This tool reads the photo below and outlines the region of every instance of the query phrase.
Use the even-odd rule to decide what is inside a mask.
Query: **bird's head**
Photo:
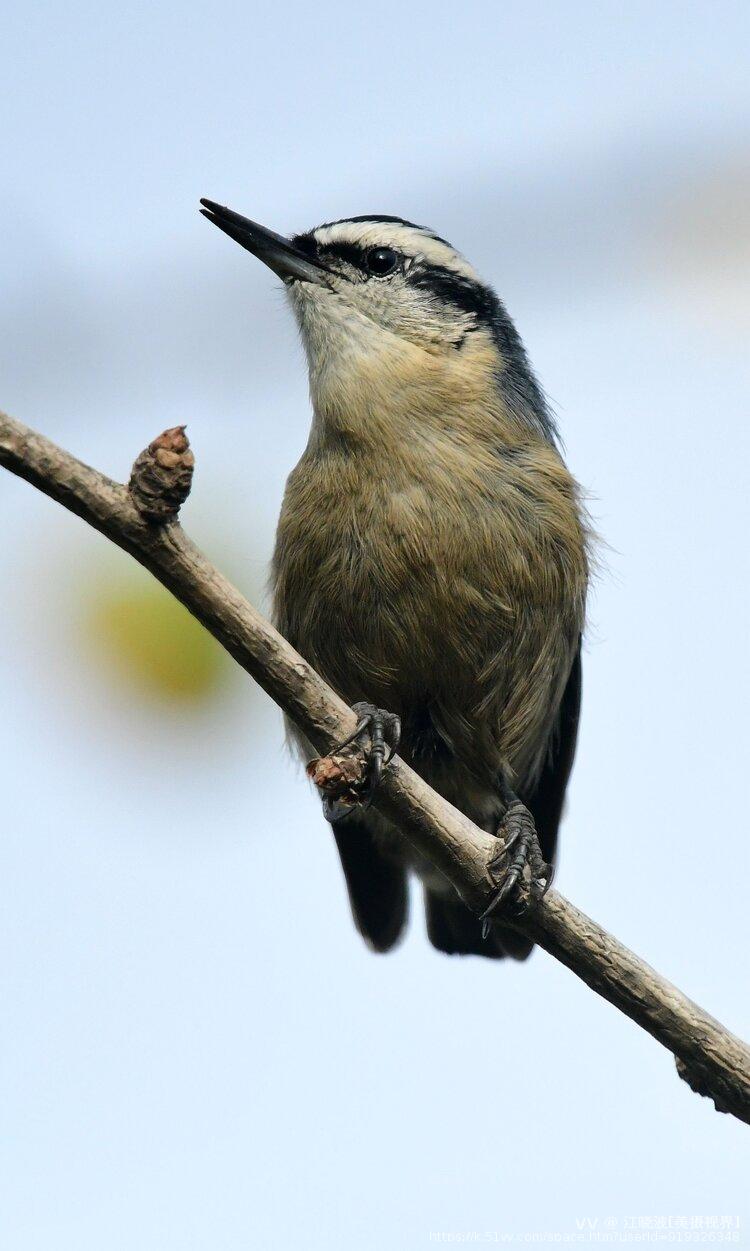
[[[409,407],[415,419],[425,404],[450,410],[456,405],[501,405],[509,418],[547,438],[553,438],[552,420],[515,329],[498,297],[460,253],[431,230],[393,216],[369,215],[327,223],[287,239],[212,201],[202,200],[204,216],[275,271],[287,287],[308,357],[313,402],[317,410]]]

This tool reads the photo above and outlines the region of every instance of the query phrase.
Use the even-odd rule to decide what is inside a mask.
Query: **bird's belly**
[[[277,623],[289,640],[349,703],[367,700],[399,714],[403,723],[402,752],[428,781],[482,824],[492,825],[496,811],[495,785],[498,769],[504,765],[518,778],[528,778],[539,767],[554,714],[572,658],[575,635],[574,615],[531,604],[516,581],[502,578],[502,568],[466,543],[422,545],[414,531],[385,530],[381,523],[371,535],[360,520],[353,541],[322,544],[316,553],[283,552],[276,571]]]

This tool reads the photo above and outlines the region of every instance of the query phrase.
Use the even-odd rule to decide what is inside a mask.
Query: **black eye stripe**
[[[341,241],[317,244],[317,255],[338,259],[355,267],[366,275],[385,276],[393,271],[403,259],[402,253],[387,245],[379,245],[364,247],[357,244]]]
[[[411,286],[430,292],[441,304],[450,303],[463,312],[474,314],[479,321],[491,322],[497,314],[499,302],[494,292],[482,284],[447,268],[435,265],[415,267],[408,275],[408,281]]]
[[[365,249],[355,244],[344,242],[334,242],[319,245],[319,251],[321,255],[334,257],[352,265],[366,273]]]

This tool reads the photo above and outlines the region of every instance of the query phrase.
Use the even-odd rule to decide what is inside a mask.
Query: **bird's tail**
[[[435,948],[448,954],[467,955],[477,955],[493,959],[509,957],[518,960],[526,960],[534,944],[518,931],[493,921],[485,939],[482,934],[482,922],[458,899],[447,898],[444,894],[425,888],[425,906],[428,938]]]

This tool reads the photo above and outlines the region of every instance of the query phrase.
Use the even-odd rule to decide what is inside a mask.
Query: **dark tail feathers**
[[[518,960],[526,960],[534,944],[518,932],[506,926],[493,922],[486,939],[482,938],[482,922],[458,898],[454,900],[425,888],[425,906],[428,938],[435,948],[448,954],[467,955],[478,955],[493,959],[508,957]]]

